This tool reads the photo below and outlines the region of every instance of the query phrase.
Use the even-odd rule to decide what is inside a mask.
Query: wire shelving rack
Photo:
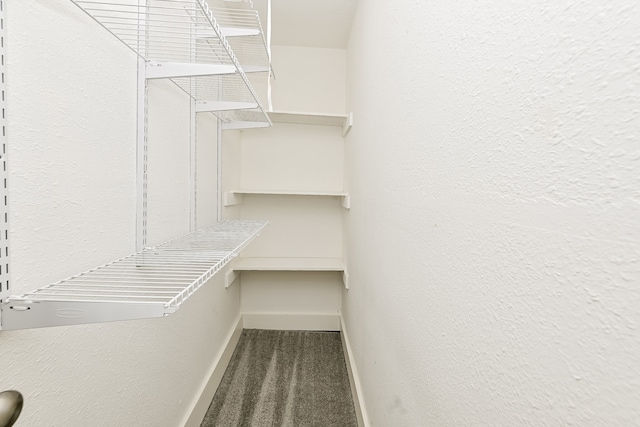
[[[202,229],[154,247],[147,248],[142,251],[50,285],[16,296],[10,296],[1,305],[3,330],[21,329],[157,317],[164,317],[174,312],[216,273],[228,264],[247,245],[255,238],[266,225],[267,221],[245,221],[236,220],[221,222],[214,226]]]
[[[257,11],[243,8],[211,8],[205,0],[149,0],[145,1],[125,0],[70,0],[77,6],[146,62],[145,73],[147,79],[168,78],[197,102],[199,112],[213,112],[225,121],[232,120],[235,116],[224,112],[229,110],[248,109],[255,113],[251,115],[254,121],[248,127],[270,127],[271,122],[246,73],[264,73],[268,81],[271,68],[269,51]]]

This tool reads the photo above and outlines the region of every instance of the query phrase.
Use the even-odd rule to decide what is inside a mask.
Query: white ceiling
[[[281,45],[328,48],[346,48],[351,26],[356,9],[358,0],[272,0],[272,45]],[[254,5],[259,11],[264,25],[266,25],[266,0],[254,0]]]

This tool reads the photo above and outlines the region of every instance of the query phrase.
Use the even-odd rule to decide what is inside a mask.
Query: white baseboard
[[[211,366],[208,377],[204,381],[196,398],[192,404],[184,422],[182,427],[200,427],[203,419],[211,403],[234,351],[243,331],[243,318],[240,314],[235,326],[230,332],[227,338],[226,343],[217,357]]]
[[[345,326],[343,317],[340,315],[340,321],[342,345],[349,378],[358,425],[360,427],[370,427],[370,425],[366,411],[362,392],[362,388],[354,361]]]
[[[340,331],[340,316],[337,314],[300,314],[278,313],[243,313],[243,322],[244,328],[251,329],[293,330],[337,331]]]

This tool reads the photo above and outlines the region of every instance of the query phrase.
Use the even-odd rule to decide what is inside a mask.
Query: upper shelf
[[[0,306],[1,314],[1,330],[21,329],[166,316],[176,311],[190,296],[236,256],[248,244],[253,240],[266,225],[266,221],[224,221],[214,226],[197,231],[78,275],[18,296],[10,296]]]
[[[302,112],[269,111],[268,114],[272,122],[279,123],[305,124],[314,125],[343,126],[343,135],[347,135],[353,124],[353,113],[343,114],[304,113]]]
[[[264,73],[267,79],[271,68],[269,51],[257,10],[210,8],[205,0],[152,0],[136,2],[129,0],[100,1],[96,0],[70,0],[145,61],[145,75],[147,79],[170,79],[191,97],[200,103],[198,111],[220,113],[224,122],[227,115],[221,113],[229,110],[247,109],[260,113],[257,121],[270,125],[270,121],[246,74],[251,73]]]
[[[250,257],[248,258],[240,258],[232,269],[236,271],[345,271],[345,266],[342,258],[268,258]]]
[[[345,192],[323,191],[303,191],[281,190],[232,190],[224,193],[224,204],[226,207],[236,205],[243,203],[243,195],[261,195],[284,196],[304,196],[327,197],[340,197],[342,207],[350,210],[350,198],[349,194]]]

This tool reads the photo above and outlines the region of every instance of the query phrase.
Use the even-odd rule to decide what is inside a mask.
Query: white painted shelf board
[[[1,324],[3,330],[23,329],[166,316],[174,312],[203,285],[234,258],[247,245],[255,238],[266,225],[267,221],[243,221],[235,220],[221,222],[214,226],[202,229],[154,247],[147,248],[134,254],[61,281],[18,296],[10,296],[0,307],[2,313]]]
[[[231,193],[238,194],[271,195],[283,195],[306,196],[331,196],[344,197],[348,195],[348,193],[337,191],[301,191],[279,190],[232,190]]]
[[[342,126],[348,118],[348,114],[335,114],[313,113],[309,113],[285,111],[271,111],[267,113],[273,122],[282,123],[307,124],[314,125],[319,125]]]
[[[296,191],[289,191],[285,190],[281,191],[271,190],[232,190],[224,193],[224,204],[226,207],[236,205],[243,203],[243,195],[263,195],[286,196],[301,196],[324,197],[341,197],[341,206],[346,209],[350,209],[351,205],[349,194],[344,192],[318,192]]]
[[[277,123],[305,124],[312,125],[318,125],[339,126],[343,127],[343,135],[347,135],[353,124],[353,113],[343,114],[307,113],[303,112],[279,111],[271,111],[267,113],[272,122]]]
[[[345,271],[344,261],[340,258],[260,258],[248,257],[250,258],[240,258],[234,266],[233,269],[237,271]]]

